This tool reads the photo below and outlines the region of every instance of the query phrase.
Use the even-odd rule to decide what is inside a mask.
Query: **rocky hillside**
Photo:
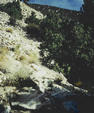
[[[25,3],[21,2],[16,2],[12,0],[2,0],[4,1],[0,1],[0,113],[35,113],[44,112],[42,113],[51,112],[58,113],[62,112],[58,109],[60,109],[65,112],[70,112],[71,108],[74,112],[76,108],[76,113],[79,111],[75,105],[72,105],[72,100],[71,100],[66,97],[70,97],[69,98],[74,95],[78,95],[78,94],[82,96],[84,95],[88,96],[88,91],[80,88],[76,87],[69,83],[62,73],[59,73],[49,69],[47,67],[43,66],[40,60],[41,56],[40,55],[40,51],[39,47],[41,42],[36,41],[31,38],[28,38],[28,34],[24,31],[24,28],[27,27],[27,23],[25,22],[26,18],[32,16],[32,11],[35,14],[37,19],[41,20],[45,18],[46,18],[43,14],[28,6]],[[61,107],[57,106],[58,101],[60,105],[61,103]],[[71,106],[68,106],[70,102]],[[17,17],[19,16],[20,18]]]
[[[39,36],[42,38],[40,38],[42,42],[41,46],[43,59],[44,62],[43,63],[50,68],[56,70],[54,71],[62,72],[68,79],[72,84],[75,84],[77,82],[79,82],[81,87],[86,87],[84,88],[93,89],[90,87],[92,87],[94,82],[93,80],[94,66],[93,62],[94,54],[94,37],[93,39],[94,33],[94,27],[89,24],[89,16],[87,16],[88,23],[85,22],[86,18],[85,16],[84,18],[84,13],[80,11],[73,11],[59,8],[47,6],[43,5],[29,4],[30,7],[36,9],[48,17],[46,18],[41,21],[37,21],[31,18],[26,19],[28,24],[32,23],[33,22],[38,27],[37,31],[39,32],[38,34],[38,38]],[[29,25],[28,28],[32,30],[32,26]],[[35,36],[35,33],[31,34],[31,36]],[[45,52],[49,54],[46,55],[44,54]],[[30,32],[28,29],[28,33],[30,34]]]

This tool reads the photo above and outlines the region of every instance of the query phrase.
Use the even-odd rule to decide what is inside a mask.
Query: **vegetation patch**
[[[22,55],[18,57],[18,60],[22,62],[23,63],[31,64],[32,63],[38,63],[39,62],[39,58],[35,53],[31,52],[31,53],[27,55],[25,54]]]
[[[12,3],[8,3],[4,5],[2,4],[0,4],[0,10],[6,12],[9,16],[10,14],[10,20],[9,24],[14,25],[15,25],[15,23],[17,19],[20,20],[22,19],[23,15],[22,15],[19,1],[15,2],[17,1],[13,1]]]
[[[81,20],[81,12],[72,11],[57,9],[59,8],[54,8],[50,9],[50,7],[45,7],[43,11],[42,8],[43,6],[38,5],[37,7],[32,5],[30,6],[33,7],[34,7],[44,13],[44,14],[48,16],[44,19],[39,21],[38,19],[37,21],[34,15],[33,21],[30,21],[30,19],[31,17],[27,19],[28,21],[25,21],[29,24],[37,24],[40,30],[40,34],[39,36],[41,41],[42,41],[40,49],[41,49],[41,52],[43,64],[56,71],[61,72],[67,77],[70,81],[75,83],[75,82],[80,80],[83,82],[90,80],[92,81],[94,70],[94,65],[92,61],[93,61],[94,57],[94,42],[93,37],[94,33],[94,29],[93,27],[88,25],[86,26]],[[31,34],[36,33],[31,30]],[[29,30],[27,27],[27,31]]]

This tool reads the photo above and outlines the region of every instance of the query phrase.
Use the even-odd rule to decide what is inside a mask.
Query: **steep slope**
[[[46,18],[41,13],[29,7],[25,4],[22,2],[19,3],[20,9],[21,9],[22,19],[16,19],[16,21],[15,26],[11,24],[9,24],[11,16],[9,11],[12,11],[7,9],[4,9],[8,3],[14,6],[18,4],[18,2],[16,2],[4,0],[5,1],[0,2],[0,10],[1,8],[0,15],[0,92],[1,90],[0,97],[0,104],[2,104],[3,105],[5,109],[5,113],[11,113],[9,112],[16,113],[27,113],[32,111],[30,110],[35,110],[40,108],[43,106],[51,104],[51,101],[52,103],[54,99],[53,97],[57,96],[60,94],[62,98],[62,102],[64,101],[63,99],[67,100],[66,96],[76,95],[77,92],[87,94],[88,91],[76,87],[69,83],[62,73],[59,73],[49,69],[41,64],[40,59],[40,50],[39,48],[40,42],[35,41],[28,38],[26,32],[22,29],[28,25],[25,23],[25,19],[30,16],[32,12],[34,12],[36,16],[37,19],[41,19]],[[3,112],[3,108],[1,105],[0,112]],[[61,110],[65,110],[64,108]],[[63,105],[61,106],[64,106],[64,102]]]
[[[63,72],[68,79],[69,79],[71,83],[76,84],[74,83],[79,82],[81,83],[80,85],[81,87],[85,87],[89,89],[93,89],[90,87],[92,87],[94,82],[93,80],[94,66],[93,62],[94,54],[94,40],[93,36],[94,32],[94,28],[90,26],[84,22],[85,18],[83,14],[83,12],[73,11],[59,8],[41,5],[36,5],[30,4],[30,7],[34,8],[39,11],[43,13],[45,15],[48,17],[38,24],[37,22],[37,25],[39,25],[40,34],[42,42],[43,42],[41,45],[42,53],[44,64],[45,65],[52,69],[53,69],[56,71]],[[29,20],[28,24],[29,23],[31,22],[29,18],[28,20]],[[44,53],[49,53],[45,55]],[[82,19],[83,17],[84,19],[84,20]]]

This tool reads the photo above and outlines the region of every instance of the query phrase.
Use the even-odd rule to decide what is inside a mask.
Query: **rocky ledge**
[[[32,12],[34,12],[36,16],[36,18],[40,19],[44,18],[43,14],[42,14],[34,9],[31,8],[22,2],[19,3],[19,4],[23,18],[20,20],[16,20],[16,26],[9,24],[11,16],[9,15],[10,13],[5,10],[6,5],[9,4],[14,6],[14,4],[18,4],[18,1],[17,3],[12,1],[13,0],[6,1],[8,0],[3,0],[5,1],[0,2],[0,52],[0,113],[40,113],[38,112],[45,113],[53,113],[51,112],[58,113],[62,113],[60,112],[69,113],[79,113],[81,107],[81,105],[79,109],[79,105],[83,102],[85,103],[88,101],[85,99],[89,98],[90,99],[89,103],[92,100],[90,95],[88,91],[80,88],[76,87],[68,82],[67,78],[61,73],[56,72],[42,65],[40,61],[40,51],[39,46],[41,42],[38,42],[31,39],[28,39],[26,32],[22,28],[28,25],[25,23],[25,19],[30,16]],[[80,97],[82,101],[79,101]],[[92,109],[92,105],[90,109],[91,111]],[[79,104],[76,103],[78,102]]]

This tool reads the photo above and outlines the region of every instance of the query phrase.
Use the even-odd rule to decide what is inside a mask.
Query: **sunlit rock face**
[[[13,2],[15,0],[2,0],[1,2],[0,0],[0,4],[6,4],[10,2]]]
[[[28,25],[25,23],[25,19],[30,16],[32,12],[34,12],[36,16],[37,19],[42,19],[44,18],[43,14],[42,14],[34,9],[31,8],[27,5],[22,2],[20,2],[21,13],[24,17],[20,20],[16,20],[16,25],[14,26],[10,24],[9,23],[11,17],[9,16],[7,12],[1,11],[0,12],[0,92],[0,111],[2,107],[2,112],[8,113],[12,112],[13,113],[21,113],[21,110],[23,111],[22,113],[30,113],[32,109],[33,110],[43,109],[46,106],[50,106],[54,107],[53,103],[58,102],[56,101],[60,99],[60,94],[61,96],[61,101],[59,101],[59,104],[63,102],[67,99],[67,96],[71,96],[77,94],[74,92],[77,92],[87,94],[87,90],[84,90],[74,86],[68,82],[66,77],[61,73],[56,72],[42,65],[40,61],[40,51],[39,47],[41,42],[35,41],[31,39],[28,39],[26,32],[22,29]],[[5,0],[1,1],[0,0],[0,5],[2,6],[1,4],[6,4],[12,2],[12,0],[11,1]],[[66,107],[64,109],[64,102],[62,105],[64,110]]]

